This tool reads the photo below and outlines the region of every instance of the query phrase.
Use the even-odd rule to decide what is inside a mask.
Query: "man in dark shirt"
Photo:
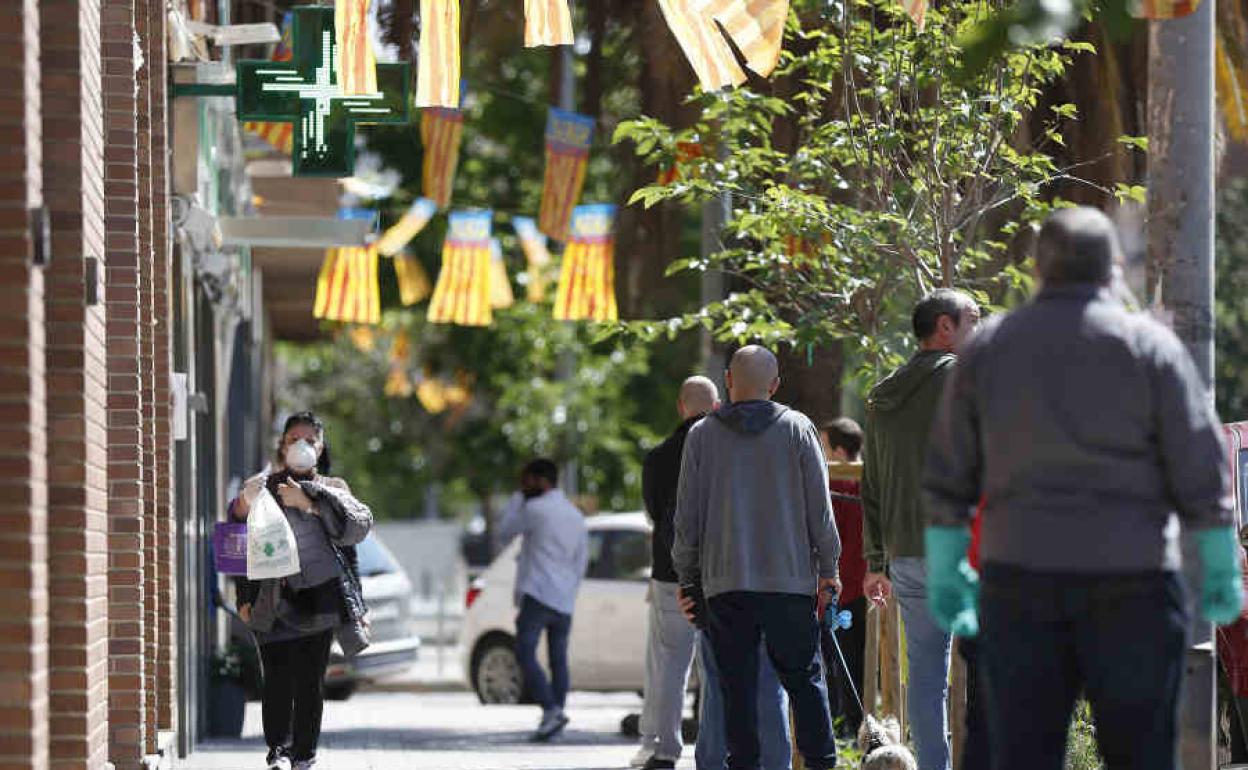
[[[696,422],[719,406],[718,392],[714,383],[706,377],[696,376],[688,378],[681,387],[676,408],[682,422],[666,440],[649,452],[644,462],[642,480],[644,504],[653,526],[649,627],[646,660],[645,698],[640,725],[641,746],[632,766],[649,768],[673,768],[683,749],[681,730],[684,696],[695,646],[695,629],[683,616],[677,600],[677,576],[672,564],[673,526],[682,453],[687,433]]]

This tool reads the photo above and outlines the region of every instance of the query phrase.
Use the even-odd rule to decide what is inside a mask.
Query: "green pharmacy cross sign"
[[[377,94],[342,95],[338,82],[334,10],[333,6],[303,6],[293,9],[292,54],[290,61],[245,60],[238,62],[235,94],[238,119],[248,121],[288,122],[293,124],[292,163],[294,176],[344,177],[353,174],[355,157],[355,126],[361,124],[401,124],[409,122],[409,64],[376,64]]]

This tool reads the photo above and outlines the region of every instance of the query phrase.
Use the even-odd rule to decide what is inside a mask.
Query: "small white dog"
[[[863,752],[862,770],[917,770],[917,762],[913,754],[902,742],[900,726],[897,720],[892,717],[879,720],[867,714],[861,727],[858,738],[859,749]]]

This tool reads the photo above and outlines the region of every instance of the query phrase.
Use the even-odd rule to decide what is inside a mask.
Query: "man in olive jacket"
[[[868,398],[862,491],[864,515],[864,550],[868,571],[862,587],[869,600],[881,606],[895,590],[905,626],[909,672],[908,709],[920,770],[948,770],[950,763],[946,709],[951,636],[937,625],[927,609],[923,538],[926,523],[921,500],[921,481],[930,431],[945,384],[957,359],[953,352],[978,324],[979,312],[972,298],[962,293],[944,288],[927,295],[916,306],[911,319],[920,349],[908,362],[875,386]]]

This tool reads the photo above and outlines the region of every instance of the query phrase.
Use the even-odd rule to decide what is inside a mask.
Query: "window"
[[[636,581],[644,581],[649,579],[651,571],[651,552],[650,539],[646,532],[621,530],[613,533],[610,540],[613,565],[614,579]]]
[[[396,572],[400,569],[391,556],[378,541],[374,535],[370,535],[356,546],[359,573],[361,577],[366,577]]]
[[[605,546],[605,532],[591,530],[588,534],[588,555],[587,578],[604,579],[608,577],[610,569],[608,556]]]
[[[1238,453],[1237,462],[1238,466],[1237,470],[1238,496],[1238,524],[1242,527],[1248,524],[1248,449],[1241,449]]]

